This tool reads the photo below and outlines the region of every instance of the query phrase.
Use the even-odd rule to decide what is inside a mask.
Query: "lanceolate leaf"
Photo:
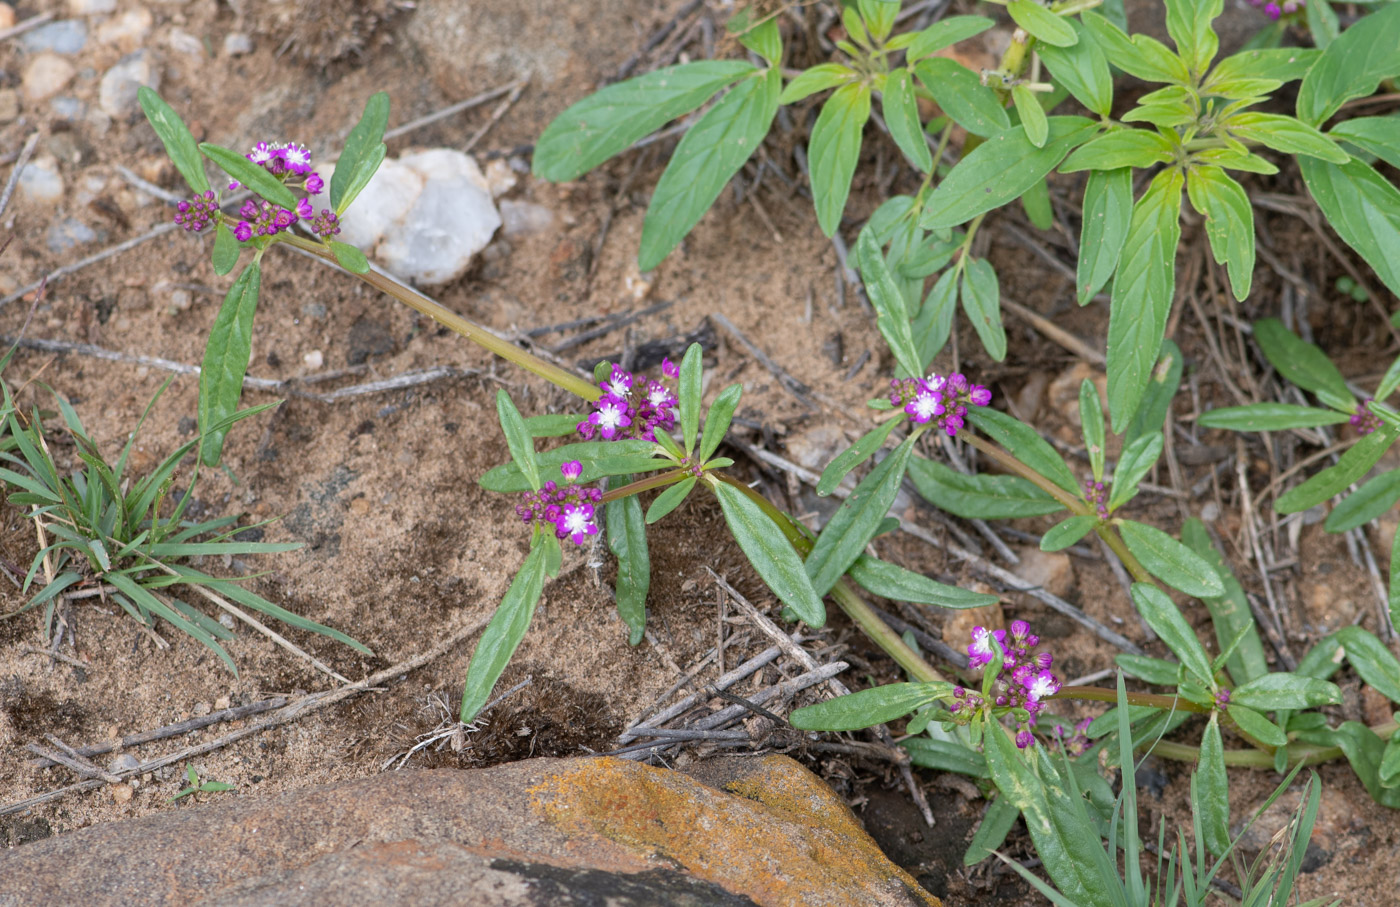
[[[742,80],[690,128],[679,143],[654,192],[644,220],[638,266],[644,271],[654,268],[669,254],[707,211],[734,174],[759,146],[777,111],[782,76],[776,67]]]
[[[1035,50],[1045,62],[1055,82],[1063,86],[1086,108],[1102,116],[1110,116],[1112,104],[1112,78],[1106,57],[1093,39],[1082,26],[1075,26],[1080,40],[1071,47],[1063,48],[1052,45],[1040,45]]]
[[[872,234],[862,231],[857,243],[857,259],[868,296],[877,313],[877,326],[905,375],[917,376],[922,373],[921,362],[915,349],[911,326],[903,297],[885,261],[884,256]]]
[[[1329,135],[1349,142],[1380,158],[1393,167],[1400,168],[1400,121],[1392,115],[1381,117],[1363,117],[1347,120],[1337,125],[1331,131]]]
[[[809,146],[810,181],[819,224],[824,234],[832,236],[840,224],[860,150],[863,129],[869,117],[871,104],[871,86],[863,81],[842,86],[825,102],[812,131]]]
[[[1166,0],[1166,22],[1169,34],[1176,45],[1179,54],[1193,72],[1204,73],[1215,56],[1220,44],[1211,23],[1222,12],[1223,0]]]
[[[1149,583],[1135,583],[1131,589],[1131,596],[1139,612],[1167,646],[1196,678],[1201,684],[1209,686],[1212,682],[1211,662],[1192,629],[1170,598],[1159,589]]]
[[[645,631],[646,612],[645,608],[650,582],[650,563],[646,532],[640,501],[636,494],[609,502],[606,506],[606,526],[609,548],[618,560],[616,595],[618,614],[629,629],[629,644],[634,646],[640,644]]]
[[[652,524],[663,518],[681,504],[694,487],[698,480],[695,476],[690,476],[664,490],[653,502],[646,512],[645,520],[647,524]]]
[[[804,730],[843,731],[855,730],[880,724],[900,718],[941,697],[951,695],[952,684],[940,682],[936,683],[908,683],[890,684],[861,691],[794,710],[788,718],[792,726]]]
[[[1130,38],[1116,25],[1094,11],[1081,14],[1081,18],[1110,62],[1129,74],[1149,82],[1167,82],[1184,84],[1191,78],[1186,65],[1162,43],[1147,35],[1137,34]]]
[[[1034,93],[1026,85],[1017,85],[1012,88],[1012,99],[1020,121],[1031,144],[1038,148],[1043,146],[1048,136],[1048,122],[1044,111]]]
[[[846,83],[856,77],[855,71],[844,65],[833,63],[823,63],[805,70],[798,75],[784,88],[779,100],[780,105],[792,104],[818,92]]]
[[[909,473],[921,495],[940,508],[965,518],[1008,519],[1055,513],[1065,509],[1064,505],[1032,483],[1017,476],[984,474],[972,476],[963,475],[936,461],[916,457],[909,463]]]
[[[577,481],[585,484],[607,475],[620,475],[657,469],[672,465],[668,460],[650,457],[657,445],[647,441],[626,439],[628,440],[577,442],[534,454],[540,475],[552,477],[559,476],[562,463],[571,460],[579,460],[583,466],[583,472]],[[483,489],[498,493],[516,493],[530,490],[530,485],[518,464],[511,462],[492,468],[477,481]],[[627,461],[637,461],[635,465],[629,465]]]
[[[387,125],[390,108],[389,94],[380,91],[369,98],[361,118],[348,136],[331,178],[329,199],[333,210],[343,212],[358,193],[367,183],[383,157],[383,135]]]
[[[996,272],[986,259],[975,258],[969,260],[964,272],[961,287],[961,300],[964,311],[973,325],[985,350],[996,362],[1006,359],[1007,341],[1001,317],[999,287]]]
[[[1139,483],[1160,457],[1164,444],[1162,432],[1154,432],[1139,437],[1123,448],[1115,468],[1109,496],[1108,508],[1113,512],[1135,494]]]
[[[996,596],[978,593],[937,582],[923,575],[862,553],[851,566],[848,572],[849,577],[867,591],[888,599],[958,609],[993,605],[999,600]]]
[[[543,589],[547,559],[546,545],[559,546],[553,537],[541,537],[539,542],[533,546],[479,641],[469,664],[460,713],[460,721],[470,724],[485,706],[496,683],[527,630]]]
[[[1270,431],[1338,424],[1348,420],[1348,415],[1336,411],[1294,404],[1267,402],[1243,406],[1216,408],[1201,414],[1196,423],[1202,427],[1225,429],[1236,431]]]
[[[1203,598],[1211,615],[1217,641],[1222,650],[1242,632],[1247,633],[1227,659],[1225,665],[1235,684],[1245,683],[1269,673],[1260,636],[1251,614],[1243,589],[1228,567],[1213,543],[1203,523],[1198,519],[1192,518],[1183,525],[1182,541],[1215,570],[1226,590],[1223,596]]]
[[[1096,481],[1101,481],[1104,473],[1105,449],[1105,434],[1102,408],[1097,388],[1091,379],[1085,378],[1081,384],[1079,398],[1079,412],[1083,436],[1090,461],[1092,473]]]
[[[1301,79],[1321,55],[1321,50],[1297,47],[1281,47],[1244,50],[1222,60],[1212,71],[1204,86],[1208,89],[1214,84],[1245,79],[1265,79],[1285,82]]]
[[[1218,166],[1192,167],[1187,176],[1187,193],[1195,210],[1206,217],[1206,230],[1213,256],[1217,263],[1226,265],[1233,293],[1238,300],[1246,299],[1250,289],[1255,258],[1254,231],[1252,209],[1245,189]]]
[[[1027,465],[1065,490],[1075,494],[1079,493],[1078,481],[1061,456],[1033,428],[1006,414],[987,408],[971,408],[967,417],[971,424],[999,443],[1003,447],[1011,451]]]
[[[1315,129],[1292,117],[1250,111],[1234,115],[1227,122],[1227,128],[1236,138],[1258,142],[1277,151],[1318,158],[1336,164],[1346,163],[1350,157],[1335,142]]]
[[[918,357],[924,367],[921,371],[928,369],[949,338],[957,304],[958,274],[956,268],[951,268],[939,277],[923,302],[918,315],[912,325],[912,332],[918,351]]]
[[[1000,797],[990,802],[963,858],[964,866],[976,865],[999,849],[1020,815],[1020,810],[1004,797]],[[918,764],[922,764],[914,754],[911,748],[911,760]],[[912,740],[903,744],[908,747]]]
[[[1390,470],[1374,477],[1337,505],[1327,519],[1325,527],[1328,532],[1343,532],[1368,523],[1390,509],[1400,498],[1400,470]]]
[[[743,60],[701,61],[664,68],[602,89],[564,111],[547,127],[536,145],[532,169],[537,177],[558,182],[573,180],[672,120],[693,111],[721,89],[756,69]]]
[[[984,32],[995,24],[994,20],[980,16],[949,16],[931,25],[914,36],[907,49],[906,59],[912,62],[917,61],[951,45]]]
[[[202,143],[198,146],[200,151],[233,178],[254,191],[265,199],[284,208],[295,209],[298,201],[296,195],[277,178],[272,176],[268,171],[254,164],[242,155],[228,149],[208,143]]]
[[[1048,118],[1049,134],[1043,147],[1038,148],[1030,142],[1022,125],[1002,130],[962,159],[932,193],[926,203],[920,224],[927,229],[940,229],[959,225],[982,213],[1012,201],[1034,185],[1063,160],[1070,150],[1088,138],[1097,126],[1083,117],[1056,116]]]
[[[1151,130],[1121,127],[1113,129],[1091,139],[1073,151],[1062,164],[1060,170],[1065,173],[1086,170],[1104,171],[1127,167],[1144,168],[1170,161],[1175,153],[1171,143],[1159,133]]]
[[[1135,205],[1112,290],[1107,355],[1109,406],[1114,431],[1121,433],[1133,416],[1145,392],[1162,342],[1175,288],[1175,257],[1180,234],[1179,216],[1183,178],[1177,169],[1161,171]]]
[[[1400,45],[1400,6],[1389,4],[1376,12],[1367,15],[1329,44],[1304,78],[1299,90],[1297,109],[1299,119],[1317,126],[1337,112],[1347,100],[1372,94],[1381,80],[1400,74],[1400,55],[1395,51]]]
[[[909,752],[911,762],[921,767],[964,774],[973,777],[987,777],[986,761],[982,754],[960,743],[941,740],[934,740],[927,737],[914,737],[900,742],[900,746]]]
[[[816,488],[818,495],[823,496],[829,495],[852,469],[871,457],[881,446],[890,433],[902,420],[896,417],[885,421],[862,437],[853,445],[833,460],[823,471]]]
[[[513,461],[519,466],[522,474],[532,489],[537,491],[541,486],[540,471],[534,455],[533,440],[518,410],[504,389],[498,389],[496,402],[499,420]]]
[[[1137,413],[1122,437],[1123,449],[1129,448],[1141,437],[1149,434],[1163,432],[1171,402],[1180,386],[1184,357],[1178,346],[1170,340],[1164,340],[1146,392]]]
[[[1318,473],[1277,499],[1274,509],[1281,515],[1305,510],[1341,492],[1368,472],[1397,438],[1397,430],[1387,426],[1361,438],[1340,457],[1337,464]]]
[[[1373,687],[1393,703],[1400,703],[1400,661],[1373,634],[1353,625],[1342,628],[1334,635],[1341,643],[1352,666],[1367,684]]]
[[[1305,182],[1329,223],[1346,242],[1360,254],[1393,293],[1400,294],[1400,191],[1372,168],[1355,159],[1341,166],[1308,157],[1302,157],[1297,160]],[[1386,10],[1400,12],[1400,4],[1393,4]]]
[[[255,261],[245,267],[229,291],[210,330],[200,373],[198,408],[198,420],[201,431],[200,458],[205,465],[213,466],[219,463],[227,430],[214,427],[235,413],[241,395],[242,385],[251,353],[252,328],[257,305],[260,283],[260,267]]]
[[[1040,544],[1041,550],[1049,552],[1058,551],[1075,544],[1087,535],[1098,523],[1097,517],[1086,515],[1075,515],[1064,520],[1045,533]]]
[[[699,450],[699,458],[702,463],[709,459],[727,435],[733,414],[741,397],[743,389],[742,384],[736,383],[725,388],[714,401],[707,412]]]
[[[1324,680],[1288,672],[1274,672],[1265,674],[1239,686],[1231,694],[1231,702],[1261,711],[1271,711],[1281,709],[1307,709],[1329,704],[1336,704],[1342,701],[1341,691],[1336,685]],[[1395,664],[1396,681],[1400,681],[1400,664]],[[1377,641],[1379,651],[1389,654]]]
[[[806,559],[805,566],[813,588],[819,596],[825,594],[856,560],[873,537],[897,495],[917,436],[911,436],[883,460],[859,483],[854,491],[830,518]]]
[[[1074,30],[1065,20],[1034,0],[1012,0],[1007,5],[1008,11],[1018,26],[1045,44],[1061,47],[1070,47],[1077,43],[1078,37]]]
[[[1218,857],[1223,857],[1230,847],[1228,782],[1224,760],[1223,744],[1216,714],[1212,714],[1202,737],[1200,755],[1194,780],[1198,795],[1193,798],[1195,818],[1202,831],[1207,850]]]
[[[220,220],[216,227],[214,244],[211,259],[211,263],[216,274],[220,276],[226,275],[236,266],[240,252],[240,247],[233,233],[227,225]]]
[[[1254,323],[1254,336],[1269,362],[1289,381],[1320,396],[1327,395],[1344,407],[1352,402],[1352,397],[1340,372],[1322,350],[1315,345],[1304,341],[1285,327],[1281,321],[1273,318],[1265,318]]]
[[[826,617],[824,605],[812,586],[801,559],[785,538],[780,528],[743,492],[724,482],[715,482],[713,487],[731,532],[758,574],[781,601],[793,609],[804,622],[815,628],[824,625]]]
[[[702,385],[703,350],[699,343],[692,343],[687,349],[682,359],[678,383],[679,419],[682,429],[685,453],[689,454],[694,451],[697,439],[703,390]]]
[[[1270,746],[1286,746],[1289,738],[1278,726],[1253,709],[1240,705],[1231,704],[1227,708],[1227,714],[1239,727],[1241,731]]]
[[[1009,126],[1010,121],[996,93],[982,83],[978,75],[956,61],[943,57],[930,57],[916,63],[914,72],[919,81],[932,95],[944,112],[958,124],[971,133],[985,137],[993,135]]]
[[[887,77],[882,101],[885,120],[891,136],[904,154],[923,172],[931,172],[933,161],[918,112],[911,75],[907,69],[894,69]]]
[[[161,140],[171,160],[194,193],[201,194],[209,190],[210,185],[204,172],[198,146],[188,128],[176,112],[151,88],[142,85],[138,90],[138,101],[151,125]]]
[[[1119,529],[1125,543],[1147,570],[1172,587],[1198,597],[1218,597],[1225,593],[1224,586],[1213,567],[1189,549],[1164,532],[1134,521],[1122,520],[1119,524]]]
[[[1112,170],[1091,172],[1084,192],[1080,248],[1076,279],[1079,305],[1085,305],[1105,286],[1115,270],[1128,235],[1128,229],[1133,209],[1131,167]]]

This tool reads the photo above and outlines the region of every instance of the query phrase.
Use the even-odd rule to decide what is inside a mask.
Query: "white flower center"
[[[573,534],[586,533],[588,525],[588,519],[582,510],[576,510],[566,515],[565,520],[565,528],[569,534]]]
[[[614,428],[618,427],[623,413],[620,407],[610,405],[602,407],[599,411],[599,426],[605,428]]]
[[[939,399],[931,394],[920,394],[916,397],[915,404],[915,408],[916,412],[922,419],[926,420],[937,414],[940,404]]]

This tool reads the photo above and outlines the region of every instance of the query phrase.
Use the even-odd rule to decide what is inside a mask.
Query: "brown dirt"
[[[310,633],[288,636],[352,679],[401,661],[491,614],[526,548],[508,498],[480,491],[474,479],[506,455],[489,399],[503,385],[526,411],[561,411],[569,399],[350,280],[275,251],[268,256],[250,374],[285,380],[345,366],[355,337],[379,341],[360,380],[446,363],[474,375],[328,405],[292,396],[273,414],[234,429],[226,452],[227,472],[207,472],[196,494],[207,516],[244,512],[250,522],[280,516],[265,538],[306,543],[294,553],[206,567],[217,572],[268,571],[252,588],[291,609],[354,635],[377,653],[369,659]],[[555,230],[496,243],[470,275],[434,293],[449,308],[508,332],[663,300],[674,305],[628,330],[568,351],[570,361],[590,362],[651,341],[678,342],[718,310],[828,403],[809,410],[720,331],[708,360],[719,386],[741,380],[749,439],[788,455],[834,432],[849,439],[869,424],[860,404],[878,393],[891,361],[855,293],[839,308],[832,276],[836,258],[805,201],[767,180],[757,206],[726,192],[681,249],[656,270],[645,303],[632,294],[642,213],[664,157],[655,146],[564,187],[522,178],[513,195],[554,209]],[[523,75],[533,79],[522,99],[475,151],[506,159],[530,144],[550,118],[621,64],[669,14],[642,0],[610,0],[587,15],[564,0],[544,0],[462,21],[453,4],[423,3],[344,41],[364,48],[322,68],[277,52],[296,24],[206,0],[151,6],[156,26],[146,41],[165,66],[161,91],[200,137],[238,148],[261,138],[310,140],[316,153],[334,148],[374,89],[391,92],[394,126]],[[531,678],[461,750],[427,750],[415,763],[473,765],[609,749],[620,731],[714,643],[716,609],[703,566],[713,566],[761,605],[771,603],[722,530],[718,508],[698,500],[653,532],[652,642],[630,649],[609,595],[610,558],[597,573],[575,554],[547,591],[501,690]],[[101,741],[265,696],[326,689],[326,679],[260,637],[243,632],[227,646],[241,669],[235,678],[199,645],[161,627],[163,650],[113,606],[87,602],[72,609],[79,669],[31,652],[41,641],[36,614],[0,622],[0,804],[72,783],[67,768],[34,769],[23,746],[51,733],[74,745]],[[370,774],[456,712],[469,644],[376,692],[193,760],[202,777],[234,783],[238,797]],[[168,236],[56,282],[36,312],[28,334],[196,364],[227,280],[213,275],[200,240]],[[167,210],[120,179],[117,163],[172,189],[178,180],[140,116],[108,126],[62,120],[43,105],[25,105],[21,119],[0,127],[0,149],[16,149],[35,128],[69,184],[62,211],[98,228],[100,241],[65,254],[50,253],[43,236],[55,212],[17,197],[5,217],[18,238],[6,254],[3,291],[164,220]],[[6,376],[17,384],[35,375],[74,402],[92,436],[114,451],[166,374],[142,365],[21,351]],[[906,814],[884,845],[961,836],[931,851],[911,846],[908,868],[948,902],[1035,902],[1000,866],[963,871],[959,858],[982,807],[953,788],[931,790],[941,825],[930,832]],[[1235,306],[1199,278],[1205,239],[1188,213],[1174,336],[1187,352],[1189,389],[1175,401],[1179,421],[1200,403],[1231,403],[1187,296],[1243,319],[1276,313],[1285,281],[1261,266],[1249,306]],[[1302,532],[1303,563],[1282,578],[1287,596],[1308,603],[1288,629],[1294,650],[1373,606],[1368,577],[1352,565],[1342,542],[1311,525]],[[960,365],[1073,445],[1074,424],[1045,397],[1045,385],[1077,361],[1008,314],[1011,356],[993,364],[961,324]],[[1373,805],[1348,771],[1333,766],[1323,776],[1377,834],[1366,847],[1344,847],[1306,881],[1305,893],[1364,905],[1395,867],[1396,816]],[[1074,306],[1071,282],[997,227],[1023,218],[1009,210],[983,228],[1005,293],[1092,342],[1105,334],[1105,308]],[[0,823],[7,842],[169,809],[184,773],[171,768],[143,778],[127,803],[104,791],[71,796]],[[1072,559],[1066,599],[1137,640],[1142,634],[1122,589],[1103,560]],[[1007,611],[1036,620],[1068,677],[1107,667],[1114,651],[1026,597],[1006,596]],[[1380,339],[1365,332],[1366,307],[1326,315],[1329,293],[1309,310],[1319,335],[1352,375],[1375,370]],[[196,381],[181,376],[160,403],[135,450],[135,465],[148,467],[189,436],[180,423],[195,412]],[[804,758],[858,808],[905,796],[887,768],[814,753]],[[871,132],[848,214],[858,224],[889,193],[912,188],[889,143]],[[1315,242],[1305,225],[1259,213],[1291,267],[1326,288],[1336,264],[1301,252]],[[881,555],[968,586],[978,581],[956,562],[922,543],[894,534],[874,543]],[[489,104],[389,143],[391,154],[434,145],[459,146],[488,120]],[[252,56],[189,58],[168,46],[176,27],[218,47],[236,29],[258,37]],[[9,505],[0,512],[0,553],[26,567],[36,551],[31,525]],[[897,680],[895,669],[838,617],[831,630],[871,680]],[[93,105],[99,77],[120,55],[90,37],[71,94]],[[1133,515],[1173,530],[1204,503],[1144,496]],[[1233,470],[1205,495],[1220,505],[1219,530],[1232,540],[1239,528]],[[813,500],[779,475],[755,469],[773,499],[801,514]],[[0,87],[15,87],[26,57],[13,39],[0,47]],[[1232,792],[1241,807],[1261,798],[1272,776],[1234,774]],[[1076,180],[1055,180],[1056,209],[1076,234]],[[1185,816],[1185,774],[1173,773],[1160,810],[1174,820]],[[217,727],[141,750],[143,757],[214,738]],[[1051,254],[1072,262],[1063,236],[1034,233]],[[26,308],[0,311],[0,333],[17,333]],[[20,4],[20,18],[67,7],[50,0]],[[18,608],[24,598],[0,580],[0,609]],[[1186,488],[1215,464],[1186,464]],[[1269,465],[1259,453],[1255,493],[1268,481]],[[1205,440],[1233,453],[1234,438],[1219,432]],[[193,293],[189,308],[171,305],[176,288]],[[1013,524],[1038,536],[1049,520]],[[44,401],[32,384],[20,397],[27,405]],[[942,535],[927,507],[910,510]],[[1024,837],[1012,837],[1012,853],[1030,856]],[[313,370],[303,358],[319,351],[325,365]],[[1206,628],[1203,608],[1187,615]]]

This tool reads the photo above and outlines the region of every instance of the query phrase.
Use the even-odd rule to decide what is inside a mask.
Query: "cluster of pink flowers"
[[[1367,435],[1381,428],[1382,421],[1369,407],[1370,400],[1366,400],[1359,403],[1356,411],[1349,419],[1350,424],[1362,435]]]
[[[987,406],[991,400],[991,391],[987,387],[970,383],[964,374],[956,373],[946,376],[932,373],[926,378],[891,379],[890,401],[896,407],[901,407],[914,423],[921,424],[932,422],[952,438],[964,425],[968,406]]]
[[[1025,723],[1018,723],[1017,746],[1026,749],[1036,741],[1030,729],[1036,722],[1036,716],[1043,710],[1043,701],[1060,690],[1062,682],[1050,669],[1053,659],[1049,652],[1032,653],[1040,638],[1030,631],[1030,625],[1025,620],[1014,620],[1009,631],[974,627],[971,633],[972,641],[967,647],[970,668],[995,665],[996,676],[992,687],[995,707],[1009,711],[1024,710]],[[968,721],[988,705],[980,694],[957,686],[953,691],[954,703],[950,709],[956,721]],[[1002,652],[998,660],[998,646]]]
[[[306,194],[293,210],[263,202],[248,201],[239,212],[240,219],[233,232],[243,243],[255,236],[271,236],[288,229],[299,219],[310,220],[312,231],[323,238],[338,234],[340,230],[338,217],[328,209],[322,209],[318,215],[309,198],[324,191],[326,185],[318,173],[311,170],[311,155],[307,147],[294,143],[278,144],[259,141],[245,157],[287,185],[302,189]],[[238,181],[230,181],[229,190],[239,188]]]
[[[557,539],[568,538],[577,545],[582,545],[588,536],[596,535],[599,531],[594,506],[601,502],[602,492],[599,488],[574,485],[582,472],[582,464],[578,461],[567,461],[560,466],[565,483],[562,487],[553,481],[546,481],[540,490],[524,493],[521,504],[517,506],[516,512],[526,524],[537,522],[553,524]]]
[[[1096,481],[1092,477],[1084,479],[1083,488],[1084,499],[1095,507],[1099,519],[1106,519],[1109,514],[1108,507],[1109,493],[1103,482]]]
[[[677,395],[668,384],[636,373],[630,373],[614,365],[608,378],[598,384],[604,395],[594,403],[594,411],[576,427],[579,434],[587,440],[599,439],[603,440],[640,439],[654,442],[656,430],[669,431],[676,425]],[[675,381],[679,376],[679,366],[667,359],[663,361],[662,370],[665,381]]]
[[[1291,15],[1302,10],[1305,4],[1304,0],[1285,0],[1281,4],[1275,0],[1249,0],[1250,5],[1260,9],[1273,20],[1278,20],[1284,15]]]
[[[174,222],[189,232],[200,232],[216,218],[218,213],[218,201],[212,189],[202,194],[198,194],[189,199],[178,203]]]

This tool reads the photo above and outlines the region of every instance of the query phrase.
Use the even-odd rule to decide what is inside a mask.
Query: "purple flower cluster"
[[[1356,411],[1349,419],[1350,424],[1362,435],[1367,435],[1381,428],[1382,422],[1380,418],[1370,410],[1369,405],[1372,401],[1368,399],[1359,403]]]
[[[1100,520],[1107,519],[1109,514],[1108,507],[1109,493],[1103,482],[1097,481],[1091,477],[1084,480],[1083,487],[1083,492],[1085,500],[1096,508],[1097,514]]]
[[[614,365],[609,376],[598,384],[604,395],[594,403],[594,411],[577,426],[578,433],[587,440],[602,440],[641,439],[654,442],[656,430],[669,431],[676,425],[677,396],[669,384],[651,379],[641,374],[630,373]],[[663,361],[662,371],[665,381],[673,381],[679,377],[679,366],[667,359]]]
[[[1091,716],[1078,721],[1073,727],[1074,733],[1066,738],[1064,726],[1057,724],[1053,729],[1054,738],[1061,743],[1070,756],[1079,756],[1089,749],[1091,743],[1087,735],[1087,731],[1093,720]]]
[[[1034,736],[1030,729],[1036,722],[1036,715],[1043,710],[1043,700],[1060,691],[1061,681],[1050,669],[1053,659],[1049,652],[1031,653],[1040,641],[1025,620],[1014,620],[1009,631],[974,627],[971,633],[972,641],[967,647],[970,668],[989,667],[998,660],[997,649],[999,645],[1002,653],[993,684],[994,707],[1009,710],[1023,710],[1026,716],[1024,724],[1019,724],[1015,743],[1022,749],[1034,744]],[[967,720],[985,708],[986,702],[980,694],[955,686],[953,693],[954,703],[950,710],[956,720]]]
[[[218,213],[218,201],[212,189],[202,194],[198,194],[186,201],[179,202],[174,222],[189,232],[200,232],[216,218]]]
[[[295,210],[273,205],[267,202],[248,201],[239,212],[240,219],[233,232],[240,241],[246,242],[254,236],[271,236],[288,229],[299,219],[312,220],[312,231],[323,238],[338,234],[340,230],[338,218],[332,211],[323,208],[318,215],[309,198],[324,191],[325,183],[318,173],[311,170],[311,155],[307,147],[292,143],[280,144],[260,142],[244,157],[288,185],[301,188],[308,195],[299,200]],[[235,181],[229,184],[230,190],[238,188],[239,184]]]
[[[991,400],[991,390],[984,386],[971,384],[963,374],[957,372],[945,377],[933,372],[926,378],[891,379],[890,401],[896,407],[901,407],[911,420],[920,425],[932,422],[952,438],[964,425],[968,406],[987,406]]]
[[[1223,711],[1229,704],[1231,697],[1230,690],[1221,687],[1215,698],[1215,705],[1216,709]]]
[[[562,487],[553,481],[547,481],[538,492],[525,492],[516,510],[524,523],[547,522],[554,526],[556,537],[560,539],[568,538],[577,545],[582,545],[588,536],[596,535],[599,529],[595,516],[595,505],[601,501],[602,493],[598,488],[574,485],[583,470],[580,461],[567,461],[560,466],[565,483]]]
[[[1260,9],[1273,20],[1278,20],[1284,15],[1291,15],[1303,9],[1305,0],[1285,0],[1281,4],[1275,0],[1249,0],[1250,5]]]

